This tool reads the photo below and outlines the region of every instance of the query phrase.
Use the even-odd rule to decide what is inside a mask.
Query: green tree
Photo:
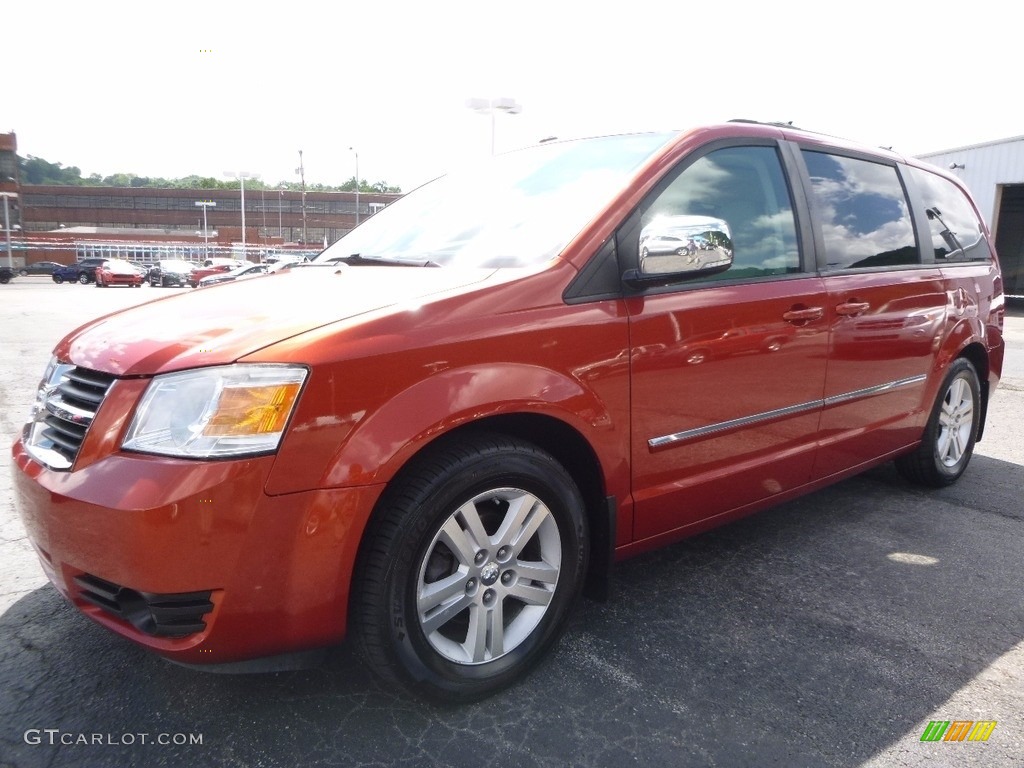
[[[19,173],[22,183],[31,184],[83,185],[87,182],[82,178],[80,169],[74,166],[65,167],[60,163],[53,163],[30,155],[26,158],[18,158],[19,166]]]
[[[74,166],[65,167],[60,163],[53,163],[30,155],[25,158],[18,158],[21,183],[28,185],[102,186],[144,188],[231,189],[239,188],[238,180],[231,181],[193,175],[173,179],[139,176],[133,173],[120,172],[105,176],[95,173],[83,178],[80,169]],[[246,180],[246,189],[274,191],[280,190],[301,191],[301,184],[293,181],[282,181],[271,185],[259,179]],[[369,183],[364,179],[360,179],[358,184],[360,193],[401,193],[401,188],[383,181]],[[306,191],[342,191],[355,192],[357,179],[353,176],[341,185],[307,184]]]

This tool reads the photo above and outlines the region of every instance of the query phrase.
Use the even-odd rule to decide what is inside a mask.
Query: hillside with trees
[[[20,180],[23,185],[49,185],[209,189],[222,189],[239,188],[238,180],[223,180],[195,175],[172,179],[139,176],[131,173],[116,173],[105,177],[96,173],[83,178],[80,168],[51,162],[31,155],[24,158],[18,157]],[[245,188],[255,190],[299,190],[302,186],[297,182],[280,182],[276,184],[268,184],[256,179],[247,179]],[[359,179],[359,189],[360,193],[401,193],[401,187],[390,185],[385,181],[370,183],[365,179]],[[354,176],[340,186],[317,184],[306,184],[306,191],[356,192],[356,180]]]

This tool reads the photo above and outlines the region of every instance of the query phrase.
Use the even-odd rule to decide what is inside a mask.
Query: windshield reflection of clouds
[[[410,193],[379,213],[326,250],[317,261],[357,254],[396,260],[427,260],[445,266],[484,267],[520,267],[538,265],[555,256],[600,210],[619,191],[642,163],[671,138],[671,134],[639,134],[547,144],[491,158],[474,168],[444,176]]]

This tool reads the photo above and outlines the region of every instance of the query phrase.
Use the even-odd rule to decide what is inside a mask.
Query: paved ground
[[[1015,310],[1008,322],[1012,372],[992,405],[989,431],[967,475],[954,488],[930,494],[907,486],[889,466],[738,523],[619,566],[611,602],[583,604],[556,653],[522,685],[480,704],[454,709],[435,709],[381,688],[343,648],[317,671],[255,676],[215,676],[171,665],[110,634],[73,611],[47,586],[13,513],[8,467],[0,464],[0,766],[392,766],[829,766],[1020,765],[1024,760],[1024,507],[1024,311]],[[173,290],[83,288],[24,278],[0,289],[0,403],[0,434],[5,446],[21,424],[53,342],[82,318]],[[920,737],[929,720],[996,720],[998,724],[987,743],[921,743]]]

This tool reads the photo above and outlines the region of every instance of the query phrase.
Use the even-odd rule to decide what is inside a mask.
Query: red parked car
[[[424,185],[363,223],[309,263],[264,280],[244,280],[107,315],[58,342],[28,423],[13,447],[15,499],[45,572],[75,607],[110,629],[178,662],[243,668],[295,664],[348,637],[377,673],[432,699],[463,702],[490,694],[524,675],[559,638],[579,594],[604,595],[613,561],[658,547],[893,460],[908,480],[933,488],[954,482],[967,468],[1002,370],[1004,305],[999,267],[986,226],[959,180],[945,172],[900,156],[776,125],[737,122],[670,134],[639,134],[545,143]],[[667,232],[700,245],[697,249],[641,249]]]
[[[95,268],[95,287],[102,288],[117,285],[123,285],[131,287],[141,287],[144,279],[140,270],[129,262],[117,259],[108,259]]]

